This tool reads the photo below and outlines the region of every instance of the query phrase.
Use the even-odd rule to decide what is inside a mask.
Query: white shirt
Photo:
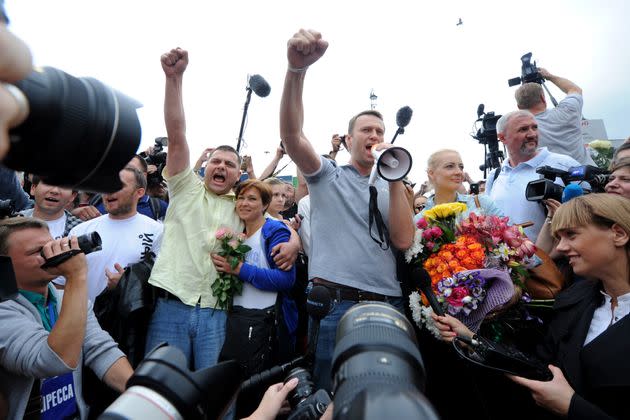
[[[124,268],[130,264],[141,261],[148,252],[158,253],[162,237],[163,225],[148,217],[138,213],[132,217],[122,220],[112,219],[108,213],[80,224],[72,229],[69,234],[77,236],[94,231],[98,232],[102,240],[102,250],[90,253],[86,256],[88,268],[88,298],[93,301],[107,286],[106,268],[113,273],[117,272],[114,266],[117,262]],[[65,284],[65,278],[63,281],[59,284]]]
[[[65,230],[66,221],[67,217],[64,211],[61,217],[54,220],[45,221],[49,228],[50,233],[53,239],[57,239],[62,238]]]
[[[300,227],[298,233],[301,239],[304,253],[307,257],[310,257],[311,243],[310,220],[311,211],[310,200],[310,196],[308,195],[301,199],[298,203],[298,214],[303,216]]]
[[[233,300],[233,304],[241,307],[253,309],[262,309],[276,304],[277,292],[259,290],[249,283],[244,282],[241,296],[235,295]],[[262,235],[262,227],[243,242],[252,248],[246,255],[245,262],[256,267],[269,269],[269,265],[266,258]]]
[[[587,336],[583,346],[585,346],[606,330],[609,327],[619,321],[630,313],[630,293],[627,293],[617,298],[617,305],[613,310],[611,304],[612,298],[607,294],[605,292],[601,291],[605,298],[605,303],[595,310],[593,316]]]

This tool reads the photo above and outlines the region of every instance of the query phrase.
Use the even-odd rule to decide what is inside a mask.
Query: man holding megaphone
[[[337,323],[346,310],[361,300],[371,300],[387,302],[403,310],[402,294],[396,276],[395,248],[405,249],[412,245],[414,234],[414,226],[402,179],[408,171],[411,161],[406,150],[384,143],[385,126],[379,111],[370,110],[359,113],[350,120],[346,140],[347,147],[351,157],[349,165],[339,166],[317,154],[303,132],[304,111],[302,97],[304,78],[308,67],[322,57],[329,45],[317,31],[301,30],[288,41],[288,62],[280,113],[281,138],[289,155],[303,173],[307,181],[311,198],[311,223],[312,249],[309,264],[309,277],[312,282],[328,288],[335,303],[331,312],[321,320],[315,360],[315,377],[318,387],[330,389],[330,363],[334,346]],[[375,202],[385,226],[385,240],[393,246],[382,247],[370,238],[370,187],[379,192]],[[373,176],[370,184],[370,175],[378,160],[379,176]]]

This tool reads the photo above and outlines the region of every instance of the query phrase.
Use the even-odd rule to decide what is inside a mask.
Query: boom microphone
[[[439,316],[444,316],[445,312],[439,303],[432,289],[431,284],[431,280],[429,275],[427,271],[423,268],[419,266],[414,266],[412,273],[412,279],[416,279],[419,287],[422,292],[425,296],[434,312]]]
[[[482,118],[481,117],[484,113],[485,106],[482,102],[480,105],[479,103],[477,110],[477,114],[478,118]]]
[[[413,111],[408,105],[399,109],[396,115],[396,120],[398,128],[391,142],[393,144],[399,134],[404,134],[405,130],[403,129],[409,124]]]
[[[236,151],[240,154],[241,145],[243,140],[243,134],[249,105],[251,98],[251,93],[254,92],[257,96],[261,97],[265,97],[269,95],[270,91],[270,86],[264,78],[258,74],[256,74],[249,77],[248,81],[246,101],[245,102],[241,124],[237,142]]]
[[[262,97],[267,97],[270,93],[270,86],[266,80],[259,74],[256,74],[249,77],[249,87],[257,96]]]
[[[406,106],[399,109],[396,115],[396,119],[397,125],[398,127],[402,128],[406,127],[409,123],[412,116],[413,111],[412,110],[409,106]]]

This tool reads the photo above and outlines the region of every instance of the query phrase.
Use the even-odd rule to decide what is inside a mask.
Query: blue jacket
[[[250,283],[259,290],[280,292],[282,311],[286,326],[291,337],[294,337],[297,326],[297,307],[290,295],[290,291],[294,284],[296,275],[295,265],[289,271],[285,271],[278,269],[271,254],[273,247],[280,243],[288,242],[291,236],[290,231],[284,223],[273,219],[267,219],[262,228],[262,236],[269,269],[257,267],[247,263],[244,263],[240,270],[239,277],[242,281]]]

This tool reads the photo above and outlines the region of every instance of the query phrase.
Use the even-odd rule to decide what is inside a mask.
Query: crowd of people
[[[515,111],[505,113],[497,122],[497,139],[507,148],[507,158],[481,182],[475,184],[466,173],[459,151],[440,148],[427,156],[427,180],[397,180],[375,179],[376,205],[386,231],[383,243],[371,237],[369,178],[375,164],[374,151],[386,150],[384,117],[376,110],[361,111],[349,120],[347,134],[332,136],[330,152],[317,151],[303,133],[305,110],[302,96],[307,70],[325,56],[328,43],[317,30],[300,30],[287,43],[287,68],[279,116],[282,145],[258,178],[250,159],[227,145],[210,145],[192,166],[183,104],[184,76],[189,63],[187,51],[177,47],[160,56],[165,79],[164,121],[169,142],[165,165],[152,189],[147,181],[158,168],[146,162],[151,150],[134,156],[120,172],[121,190],[103,195],[50,185],[34,174],[20,174],[0,166],[0,200],[9,199],[18,212],[0,221],[0,255],[10,257],[19,294],[0,303],[0,418],[95,418],[122,392],[142,357],[164,341],[182,351],[192,371],[213,366],[224,360],[237,360],[242,379],[305,354],[310,329],[305,296],[314,285],[327,288],[334,304],[320,322],[312,374],[317,388],[333,391],[332,364],[337,325],[345,313],[359,301],[386,302],[407,316],[410,278],[400,255],[413,245],[419,219],[438,204],[465,203],[466,213],[507,216],[511,223],[522,225],[527,236],[556,261],[569,267],[540,342],[530,343],[539,358],[550,364],[553,379],[547,382],[496,374],[463,400],[480,408],[454,405],[447,382],[433,378],[428,365],[427,394],[441,418],[457,418],[474,409],[481,418],[514,418],[527,415],[579,418],[630,418],[623,396],[630,390],[630,364],[622,359],[630,344],[625,335],[630,324],[630,143],[624,143],[615,153],[604,192],[591,192],[563,203],[550,199],[529,202],[524,195],[529,182],[540,178],[535,169],[546,166],[564,170],[593,163],[581,139],[582,90],[574,83],[540,68],[541,75],[567,94],[557,107],[548,109],[540,84],[526,82],[516,92]],[[294,380],[259,390],[229,408],[227,417],[266,419],[288,411],[284,399],[297,384]],[[433,316],[443,341],[450,342],[457,336],[473,338],[475,334],[452,315]],[[0,159],[8,144],[3,135],[20,120],[4,110],[15,106],[0,88]],[[285,154],[297,165],[297,186],[272,177]],[[119,301],[142,301],[143,316],[129,318],[110,308]],[[100,234],[102,249],[83,255],[76,238],[92,232]],[[419,346],[437,354],[454,351],[428,341],[434,339],[419,333]],[[232,296],[217,278],[238,278],[241,289]],[[508,408],[498,400],[520,390],[519,407]],[[225,253],[222,242],[228,233],[229,244],[243,255],[240,260]],[[0,44],[13,41],[16,49],[23,47],[2,26]],[[474,383],[475,371],[462,367],[457,373]],[[337,163],[342,144],[349,154],[349,164]],[[149,301],[135,295],[138,290],[151,292]],[[9,83],[25,73],[1,75]],[[62,261],[54,267],[41,268],[50,260]],[[424,364],[440,362],[429,354]],[[101,382],[115,392],[101,392]],[[89,381],[85,367],[96,375]],[[139,276],[138,266],[149,267]]]

